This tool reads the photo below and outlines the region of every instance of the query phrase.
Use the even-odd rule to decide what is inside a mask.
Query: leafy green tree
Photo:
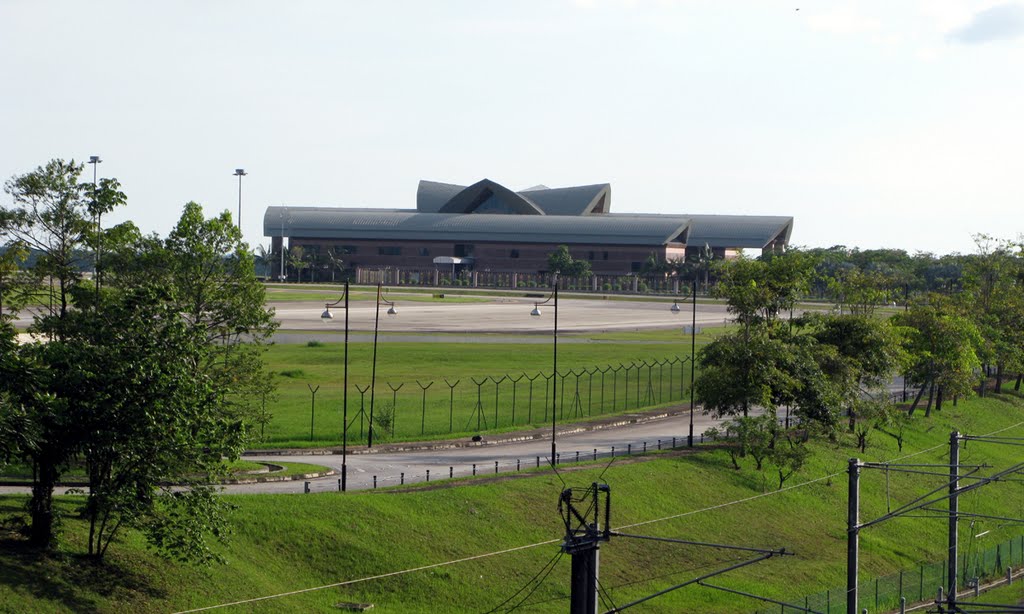
[[[964,290],[961,297],[962,309],[977,326],[982,342],[979,348],[979,357],[984,364],[996,366],[996,393],[1001,392],[1004,373],[1008,370],[1020,372],[1024,366],[1024,272],[1024,260],[1019,255],[1020,247],[1009,241],[998,241],[985,235],[979,235],[975,237],[980,253],[966,258],[963,277]]]
[[[27,174],[13,177],[5,183],[4,190],[12,197],[13,207],[0,211],[0,230],[10,239],[40,254],[31,270],[37,284],[48,278],[56,283],[58,312],[62,316],[66,314],[70,300],[70,292],[81,280],[81,250],[91,230],[88,207],[90,202],[84,186],[78,182],[83,168],[82,164],[55,159]]]
[[[570,253],[567,245],[560,245],[556,250],[548,255],[548,268],[551,273],[557,274],[571,278],[587,277],[591,275],[591,265],[585,260],[578,260],[573,258]]]
[[[781,490],[787,480],[804,467],[810,454],[803,439],[794,438],[791,434],[787,434],[784,442],[777,443],[773,448],[770,455],[770,462],[775,465],[778,479],[778,489]]]
[[[948,301],[937,295],[932,295],[931,303],[912,305],[908,311],[898,314],[894,318],[895,323],[906,328],[905,347],[909,356],[908,374],[910,381],[921,386],[921,391],[934,389],[937,393],[936,409],[940,409],[944,395],[956,397],[969,395],[976,380],[974,372],[981,365],[975,350],[981,342],[977,329],[971,321],[958,313]],[[908,412],[913,413],[921,397],[919,393]],[[931,407],[930,403],[925,414],[930,415]]]
[[[30,543],[45,548],[53,544],[56,518],[52,502],[53,487],[72,465],[85,464],[90,489],[83,512],[90,522],[89,553],[101,558],[122,526],[137,526],[157,548],[172,556],[210,560],[206,537],[223,532],[223,504],[205,483],[237,455],[249,435],[259,398],[262,346],[274,329],[272,314],[264,308],[263,286],[255,279],[252,257],[227,214],[205,220],[199,205],[190,202],[167,240],[142,235],[130,224],[107,232],[106,283],[101,294],[83,286],[71,260],[43,260],[43,269],[66,275],[60,309],[36,317],[33,330],[54,332],[49,341],[18,345],[5,341],[0,360],[0,406],[4,416],[21,414],[31,441],[15,442],[0,427],[0,445],[35,467],[30,504]],[[14,234],[44,233],[34,226],[51,214],[4,216]],[[67,224],[65,241],[80,244],[85,233],[75,224]],[[84,219],[77,208],[54,217]],[[168,482],[186,483],[185,490],[168,491]],[[35,186],[36,178],[17,183]],[[54,207],[68,204],[56,198]],[[61,245],[58,237],[45,240]]]

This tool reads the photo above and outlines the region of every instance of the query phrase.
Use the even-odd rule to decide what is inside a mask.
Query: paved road
[[[436,450],[410,451],[379,453],[353,453],[348,456],[348,488],[354,490],[373,488],[373,476],[377,476],[379,487],[397,485],[405,472],[405,484],[425,482],[426,470],[430,469],[431,481],[447,478],[451,466],[456,477],[472,476],[472,464],[477,463],[478,475],[494,475],[494,463],[498,460],[501,473],[516,471],[517,459],[523,469],[536,466],[538,456],[542,465],[546,465],[551,449],[550,438],[546,432],[541,439]],[[616,456],[624,455],[631,443],[633,453],[643,450],[643,441],[653,450],[660,438],[664,447],[669,447],[674,436],[678,445],[685,445],[689,428],[689,412],[637,423],[572,433],[561,433],[562,429],[572,429],[573,425],[559,426],[558,453],[562,464],[574,461],[579,450],[581,459],[593,456],[595,447],[600,457],[608,459],[612,445]],[[300,462],[325,466],[335,470],[338,475],[309,480],[311,492],[337,491],[342,463],[341,454],[301,454],[269,455],[246,455],[245,460],[275,463]],[[304,480],[230,485],[223,487],[224,493],[239,494],[273,493],[299,494],[304,492]],[[719,422],[698,412],[694,413],[694,433],[698,442],[701,433]],[[0,493],[29,493],[28,487],[0,486]],[[624,420],[642,414],[623,415]],[[63,494],[66,489],[58,487],[57,492]]]
[[[404,303],[396,296],[398,315],[385,316],[385,309],[381,309],[379,330],[383,334],[394,332],[498,333],[513,334],[533,333],[549,334],[553,321],[553,307],[541,306],[542,316],[530,317],[533,300],[514,298],[498,298],[486,303]],[[559,332],[614,331],[681,327],[690,323],[692,316],[687,305],[682,305],[681,313],[671,313],[669,302],[615,301],[588,299],[559,299]],[[344,310],[336,310],[334,320],[323,321],[320,317],[323,310],[323,302],[290,302],[273,304],[282,330],[342,332]],[[350,305],[350,331],[364,332],[373,330],[375,307],[372,302],[358,301]],[[698,303],[697,325],[720,325],[729,317],[723,304]]]
[[[546,464],[551,450],[550,437],[541,439],[440,450],[358,454],[348,455],[348,488],[352,490],[373,488],[373,476],[377,476],[379,486],[397,485],[403,472],[406,484],[424,482],[429,468],[432,481],[447,477],[451,466],[456,477],[472,475],[472,463],[477,463],[478,474],[494,474],[494,463],[498,460],[500,472],[515,472],[518,459],[523,469],[536,466],[538,456],[542,465]],[[595,447],[601,457],[607,458],[613,445],[617,456],[625,454],[630,443],[634,453],[642,450],[645,440],[650,450],[656,448],[658,439],[667,448],[675,436],[677,445],[685,445],[689,429],[689,413],[639,423],[568,434],[560,434],[558,438],[558,453],[562,463],[573,461],[578,450],[582,458],[592,457]],[[322,455],[246,455],[246,460],[273,462],[304,462],[330,467],[339,475],[310,480],[310,492],[337,491],[342,461],[341,454]],[[292,481],[228,486],[223,490],[229,493],[304,493],[304,481]],[[718,422],[712,418],[697,411],[694,416],[694,432],[698,442],[701,433]]]

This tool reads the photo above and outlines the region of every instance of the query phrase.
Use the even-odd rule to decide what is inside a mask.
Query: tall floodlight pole
[[[242,177],[248,175],[243,168],[236,168],[233,176],[238,176],[238,228],[241,233],[242,215],[242,196],[241,192],[242,186]]]
[[[554,310],[553,321],[553,329],[552,333],[553,341],[553,364],[552,387],[552,438],[550,462],[554,466],[557,460],[556,426],[557,404],[557,380],[558,376],[557,365],[558,312],[558,277],[556,272],[553,276],[553,288],[552,293],[548,298],[541,302],[535,304],[534,308],[531,312],[531,316],[539,317],[541,313],[539,306],[552,301]]]
[[[373,439],[374,423],[375,377],[376,371],[379,323],[379,309],[382,303],[389,305],[387,312],[389,316],[397,315],[396,304],[384,298],[382,292],[382,284],[378,281],[375,318],[372,362],[371,375],[371,396],[368,435],[368,448],[372,448]]]
[[[693,447],[694,443],[694,424],[695,384],[695,346],[696,324],[696,303],[697,287],[698,283],[695,276],[692,289],[692,312],[691,335],[691,375],[689,425],[688,443],[688,447]]]
[[[280,268],[279,281],[283,283],[286,280],[285,267],[284,238],[284,228],[285,220],[284,215],[287,210],[279,211],[279,217],[281,226],[280,241]]]
[[[93,203],[95,222],[96,243],[94,247],[94,269],[93,274],[96,291],[96,297],[98,303],[100,290],[99,279],[99,262],[101,246],[100,240],[101,213],[97,201],[97,170],[98,164],[103,162],[98,155],[92,155],[89,159],[89,164],[93,165]]]
[[[331,303],[325,304],[325,309],[321,316],[324,321],[334,318],[329,309],[336,306],[343,301],[345,313],[344,332],[343,384],[343,414],[342,437],[343,442],[342,455],[342,466],[341,489],[344,493],[347,489],[347,432],[348,428],[347,411],[348,374],[349,324],[349,281],[345,280],[343,297]]]

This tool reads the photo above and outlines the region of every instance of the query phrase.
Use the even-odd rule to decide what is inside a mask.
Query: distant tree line
[[[1024,242],[977,236],[977,254],[942,257],[910,256],[899,250],[799,250],[757,258],[720,261],[713,265],[713,294],[726,300],[729,311],[741,326],[704,347],[697,358],[702,371],[695,384],[697,397],[706,412],[733,418],[722,429],[738,441],[734,458],[753,455],[759,470],[764,459],[776,458],[780,486],[800,458],[797,444],[817,432],[835,439],[844,422],[862,451],[875,430],[891,434],[901,446],[905,424],[923,402],[926,416],[949,400],[977,393],[984,395],[991,384],[999,394],[1011,373],[1019,392],[1024,365]],[[899,374],[919,390],[913,401],[898,409],[887,387]],[[827,298],[834,307],[794,314],[796,303],[807,295]],[[795,418],[801,436],[779,425],[778,415],[783,408]],[[751,417],[753,407],[763,409],[765,417]]]

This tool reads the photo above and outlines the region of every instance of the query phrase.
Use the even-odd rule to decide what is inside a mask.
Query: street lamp
[[[379,314],[381,303],[389,305],[387,315],[392,316],[397,315],[396,304],[383,297],[382,290],[382,284],[378,282],[376,301],[376,306],[374,332],[372,364],[371,377],[371,396],[368,435],[368,448],[372,448],[374,424],[375,376],[376,370],[379,321]]]
[[[345,319],[344,328],[343,407],[343,431],[342,468],[341,489],[343,493],[347,488],[347,431],[348,427],[347,412],[348,370],[349,324],[349,283],[346,279],[343,296],[334,302],[325,304],[325,309],[321,316],[324,321],[333,319],[333,315],[330,311],[330,307],[336,307],[344,300]]]
[[[285,216],[287,209],[285,209],[279,212],[279,218],[281,226],[280,241],[280,267],[279,282],[284,283],[287,278],[285,272],[284,234]],[[289,224],[291,220],[289,216]]]
[[[94,210],[96,238],[96,244],[94,247],[94,269],[93,273],[96,292],[97,304],[99,299],[99,293],[100,289],[99,282],[99,262],[101,245],[100,244],[100,220],[101,212],[97,202],[97,170],[98,164],[102,162],[101,158],[95,154],[89,157],[89,164],[93,165],[93,195],[92,202]]]
[[[554,311],[553,326],[553,365],[552,388],[552,438],[550,462],[554,468],[556,464],[557,454],[556,434],[557,386],[558,373],[557,370],[557,344],[558,322],[558,285],[557,272],[552,277],[553,290],[551,295],[545,300],[540,302],[536,302],[530,315],[538,318],[541,314],[539,306],[552,301]]]
[[[243,168],[236,168],[233,176],[238,176],[238,228],[241,233],[242,207],[242,199],[241,195],[242,177],[248,175]]]
[[[696,301],[697,281],[696,276],[693,281],[692,294],[692,312],[691,335],[691,376],[690,405],[688,447],[692,447],[694,439],[694,400],[695,350],[696,318]],[[675,300],[670,310],[673,314],[678,314],[682,311],[678,304],[678,300]]]

